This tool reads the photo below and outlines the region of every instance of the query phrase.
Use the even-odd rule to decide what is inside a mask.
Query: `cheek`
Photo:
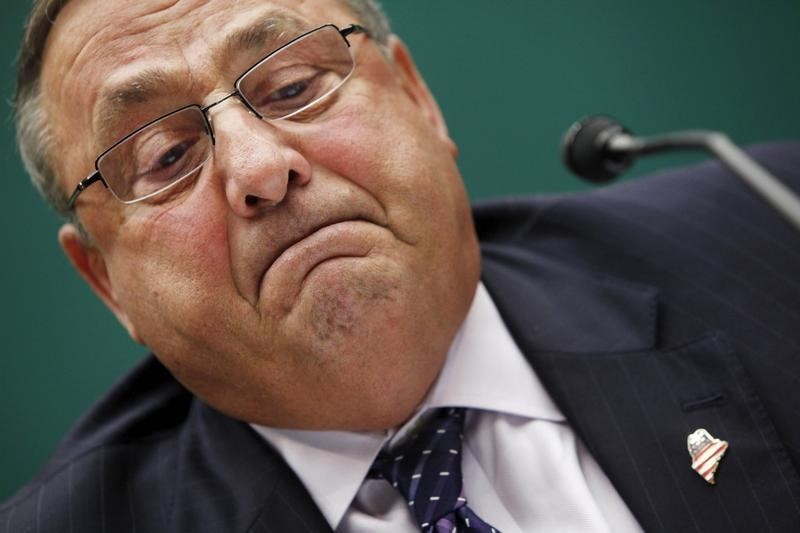
[[[343,112],[306,135],[303,149],[311,161],[328,169],[364,189],[384,207],[394,231],[406,242],[418,242],[424,232],[437,225],[441,231],[456,222],[454,217],[462,218],[468,203],[452,153],[448,145],[419,111],[404,95],[392,92],[379,100],[358,95]],[[362,109],[371,109],[365,114]]]
[[[119,232],[109,264],[109,273],[120,303],[140,330],[145,339],[161,328],[205,319],[215,306],[203,304],[212,295],[228,294],[222,288],[230,284],[229,256],[224,226],[190,213],[199,212],[188,205],[182,205],[180,210],[168,211],[141,223],[135,217],[127,220]],[[218,308],[225,308],[225,302],[220,300]]]

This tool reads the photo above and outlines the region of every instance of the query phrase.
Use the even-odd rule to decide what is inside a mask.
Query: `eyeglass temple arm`
[[[67,210],[72,210],[76,201],[78,196],[87,188],[95,182],[100,181],[107,189],[108,187],[98,171],[96,171],[79,182],[69,199],[67,205]]]
[[[339,30],[340,34],[345,38],[352,34],[357,33],[363,33],[370,37],[372,36],[370,31],[366,28],[360,25],[353,24],[345,28]],[[349,41],[348,44],[349,47]]]

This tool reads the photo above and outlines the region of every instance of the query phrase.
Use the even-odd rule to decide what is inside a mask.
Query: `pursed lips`
[[[258,274],[257,290],[256,299],[258,299],[266,276],[272,266],[282,255],[295,246],[324,228],[346,222],[354,222],[358,221],[370,223],[384,228],[388,225],[385,220],[379,220],[375,213],[365,213],[362,209],[357,212],[345,212],[326,217],[321,220],[312,221],[300,228],[277,245],[271,248],[270,253],[266,255],[264,266]]]

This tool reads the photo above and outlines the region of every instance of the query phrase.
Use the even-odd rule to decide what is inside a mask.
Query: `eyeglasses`
[[[365,28],[355,24],[343,29],[329,23],[301,35],[264,57],[244,72],[235,82],[233,92],[204,107],[193,104],[175,110],[151,121],[123,137],[102,153],[95,161],[95,172],[80,181],[68,201],[67,208],[71,210],[80,194],[98,180],[121,202],[129,204],[148,199],[173,187],[195,173],[212,155],[215,136],[207,113],[213,107],[236,95],[254,115],[264,120],[282,120],[298,115],[323,100],[342,86],[352,74],[355,64],[347,37],[355,32],[369,34]]]

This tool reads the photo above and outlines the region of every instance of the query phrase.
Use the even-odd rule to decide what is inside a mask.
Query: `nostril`
[[[252,207],[256,205],[258,203],[258,199],[256,196],[252,195],[246,195],[245,199],[245,203],[248,207]]]
[[[300,176],[298,172],[292,169],[290,169],[288,175],[289,182],[290,181],[296,181]]]

